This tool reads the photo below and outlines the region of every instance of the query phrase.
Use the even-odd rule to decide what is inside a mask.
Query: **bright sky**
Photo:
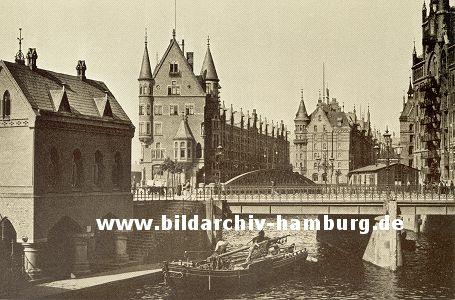
[[[322,62],[326,63],[326,79],[329,83],[330,96],[345,104],[346,110],[352,110],[354,103],[359,113],[370,105],[373,125],[383,130],[387,124],[396,132],[399,127],[398,119],[402,106],[403,90],[407,90],[409,81],[413,40],[417,41],[417,51],[421,52],[421,16],[422,0],[292,0],[282,1],[248,0],[213,1],[199,0],[177,0],[177,39],[185,38],[185,51],[195,51],[195,69],[198,74],[205,54],[207,34],[211,39],[211,48],[222,88],[221,97],[225,104],[246,110],[257,108],[259,114],[275,121],[284,120],[289,129],[293,131],[293,119],[298,108],[301,87],[305,92],[305,102],[309,112],[314,110],[322,83]],[[51,0],[33,1],[0,0],[0,59],[13,62],[18,46],[16,39],[19,27],[23,28],[24,48],[37,47],[38,67],[76,75],[75,67],[78,59],[85,59],[87,64],[87,77],[103,81],[107,84],[136,126],[138,121],[138,79],[144,44],[144,28],[148,26],[150,58],[155,65],[157,52],[160,58],[168,45],[174,25],[174,0],[126,1],[99,0],[65,1]],[[137,131],[133,141],[133,160],[137,160],[140,153]]]

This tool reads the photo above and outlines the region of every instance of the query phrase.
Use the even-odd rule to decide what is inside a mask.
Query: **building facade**
[[[387,163],[379,163],[367,166],[350,171],[349,176],[349,184],[353,185],[366,186],[370,185],[375,186],[391,187],[396,186],[414,186],[418,184],[418,170],[403,164],[395,162],[391,162],[387,167]]]
[[[27,55],[27,65],[21,50],[16,56],[16,62],[0,61],[0,92],[1,96],[0,123],[0,227],[0,242],[11,242],[14,246],[8,245],[9,252],[25,252],[26,269],[31,278],[44,274],[48,276],[67,277],[71,273],[75,274],[87,272],[98,258],[127,259],[125,252],[109,252],[108,243],[113,251],[116,237],[125,242],[124,237],[107,236],[96,229],[96,219],[109,215],[126,218],[131,216],[132,208],[130,186],[131,140],[134,134],[134,127],[118,102],[103,82],[86,78],[86,65],[84,61],[79,61],[76,68],[78,74],[68,75],[42,69],[37,64],[37,51],[31,48]]]
[[[453,181],[455,173],[454,146],[454,125],[455,83],[455,54],[454,37],[455,7],[450,7],[449,0],[431,0],[428,7],[424,2],[422,10],[422,43],[423,51],[422,55],[418,56],[415,47],[412,56],[412,78],[407,97],[403,104],[403,110],[400,117],[400,123],[401,143],[404,147],[403,151],[404,163],[419,169],[422,183],[436,183],[440,181]]]
[[[370,123],[370,112],[367,113],[367,120],[357,118],[355,108],[353,113],[345,113],[335,98],[330,101],[327,91],[318,101],[316,109],[309,116],[306,109],[302,93],[300,104],[294,120],[295,126],[294,149],[292,155],[292,161],[293,169],[317,183],[326,183],[331,184],[348,183],[348,171],[370,164],[374,161],[374,153],[373,148],[375,144]]]
[[[184,53],[184,40],[180,45],[176,39],[175,31],[167,49],[152,74],[146,42],[139,79],[139,138],[141,142],[142,185],[160,185],[173,186],[189,179],[192,186],[202,183],[212,183],[218,180],[225,181],[244,172],[261,168],[289,168],[289,145],[284,124],[270,124],[261,120],[254,110],[251,115],[226,109],[220,102],[219,92],[220,88],[219,81],[209,43],[200,74],[196,75],[194,71],[194,52]],[[165,161],[172,161],[177,168],[178,180],[170,178]]]

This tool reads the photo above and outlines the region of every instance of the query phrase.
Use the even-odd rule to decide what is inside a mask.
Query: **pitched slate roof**
[[[60,94],[55,91],[62,90],[65,85],[65,91],[72,113],[92,117],[102,117],[99,112],[95,99],[107,96],[111,107],[114,119],[131,122],[125,112],[107,87],[103,82],[89,79],[82,80],[76,76],[58,73],[51,71],[40,69],[32,71],[29,67],[22,65],[5,61],[0,61],[3,62],[26,97],[33,109],[53,111],[57,111],[59,107],[55,107],[55,101]]]

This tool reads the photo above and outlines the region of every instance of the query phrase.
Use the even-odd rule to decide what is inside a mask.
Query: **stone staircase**
[[[172,259],[183,259],[184,250],[203,249],[207,244],[205,232],[197,231],[175,231],[177,230],[161,231],[149,230],[151,231],[134,231],[130,233],[128,244],[128,253],[131,260],[138,261],[142,263],[146,263]],[[135,218],[154,219],[154,225],[161,225],[161,216],[165,215],[170,219],[174,219],[176,215],[186,215],[188,219],[197,214],[201,218],[205,218],[205,206],[203,202],[175,201],[146,201],[135,203],[133,213]]]

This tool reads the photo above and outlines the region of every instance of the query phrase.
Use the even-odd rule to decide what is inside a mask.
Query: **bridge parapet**
[[[338,201],[379,202],[391,199],[410,202],[421,201],[455,201],[455,191],[448,189],[426,189],[419,186],[396,186],[392,187],[382,186],[348,185],[350,186],[332,185],[316,185],[302,187],[272,186],[267,187],[261,186],[224,186],[221,192],[220,196],[222,200],[237,201],[246,201],[250,200],[261,201],[316,201],[320,202],[329,201]]]
[[[220,188],[214,186],[194,189],[190,191],[184,191],[178,194],[171,189],[161,189],[155,190],[149,187],[141,187],[132,191],[134,195],[133,200],[138,201],[173,200],[202,201],[209,199],[225,200],[231,202],[240,202],[244,201],[265,202],[269,201],[278,202],[369,202],[375,203],[393,199],[403,202],[416,202],[439,201],[444,202],[451,201],[455,201],[455,190],[438,188],[430,189],[419,186],[394,186],[390,187],[384,186],[344,185],[322,185],[300,186],[254,186],[250,185],[240,186],[234,186],[222,184]]]

